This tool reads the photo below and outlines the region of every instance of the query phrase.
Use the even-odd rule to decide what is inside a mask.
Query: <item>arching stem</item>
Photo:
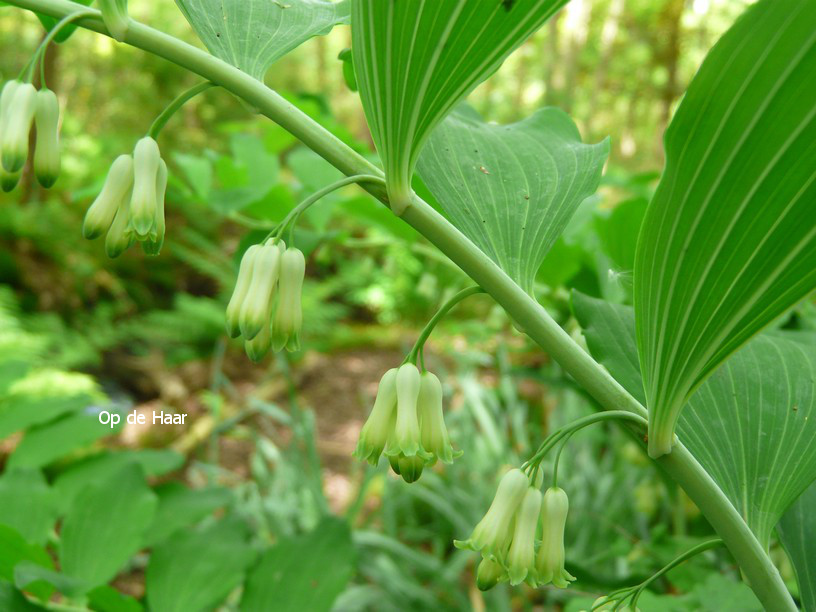
[[[157,139],[161,131],[173,115],[185,105],[190,100],[196,96],[209,89],[216,86],[213,82],[205,81],[194,86],[181,94],[167,106],[157,118],[153,122],[148,132],[148,136]]]

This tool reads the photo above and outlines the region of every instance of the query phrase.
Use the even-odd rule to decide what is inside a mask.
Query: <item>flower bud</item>
[[[0,94],[0,146],[1,146],[6,128],[9,113],[13,103],[13,99],[17,89],[22,85],[22,82],[18,80],[10,80],[5,83]],[[0,168],[2,167],[2,163],[0,163]]]
[[[354,454],[358,459],[367,461],[375,467],[386,445],[390,434],[394,428],[396,417],[396,410],[397,398],[396,387],[397,367],[387,371],[380,381],[373,409],[362,429]]]
[[[245,342],[245,351],[251,360],[256,363],[262,360],[264,356],[268,353],[271,347],[271,334],[270,325],[267,323],[252,339]]]
[[[14,96],[5,115],[2,137],[2,164],[8,173],[15,173],[22,169],[28,156],[28,148],[29,134],[37,105],[37,91],[31,83],[18,84],[14,92]]]
[[[539,489],[529,487],[515,517],[515,523],[512,541],[507,557],[508,572],[511,585],[517,585],[526,579],[532,586],[536,586],[535,549],[535,537],[542,504],[542,495]]]
[[[299,335],[302,324],[302,289],[305,273],[305,259],[301,251],[295,248],[288,248],[283,253],[281,257],[279,287],[279,297],[273,329],[273,347],[276,352],[285,347],[290,351],[300,350]]]
[[[108,257],[112,258],[116,258],[129,248],[136,239],[129,225],[130,203],[126,200],[120,204],[106,237],[105,248]]]
[[[8,173],[0,163],[0,189],[7,193],[13,190],[17,186],[22,174],[22,170],[15,173]]]
[[[398,369],[396,379],[397,405],[397,416],[392,454],[402,453],[406,457],[414,456],[422,452],[420,441],[420,433],[417,406],[421,379],[419,371],[413,363],[406,363]]]
[[[93,239],[99,236],[110,228],[119,209],[129,202],[129,197],[133,182],[133,158],[129,155],[121,155],[113,163],[100,193],[86,213],[83,224],[83,236],[87,239]],[[127,218],[123,220],[127,225]]]
[[[423,449],[433,455],[432,462],[439,460],[445,463],[451,463],[455,457],[460,456],[462,452],[454,453],[450,441],[443,414],[443,396],[441,383],[437,377],[430,372],[426,372],[421,375],[420,391],[417,404],[420,423],[420,438]]]
[[[507,579],[507,573],[501,564],[488,558],[483,558],[480,563],[477,569],[476,582],[478,588],[482,591],[487,591],[493,588],[501,581]]]
[[[229,303],[226,310],[226,321],[227,333],[232,339],[240,336],[239,317],[241,308],[244,300],[250,288],[255,257],[261,249],[261,245],[256,244],[249,247],[243,255],[240,264],[235,287]]]
[[[60,171],[59,118],[59,104],[56,94],[48,89],[42,89],[37,94],[35,117],[36,133],[36,145],[33,165],[38,182],[45,188],[50,188],[56,181]]]
[[[420,477],[424,468],[425,460],[421,457],[417,455],[407,457],[401,453],[398,455],[393,455],[389,456],[389,461],[393,471],[402,477],[404,481],[410,484],[418,480]]]
[[[99,5],[102,15],[102,19],[111,36],[119,42],[123,41],[129,28],[129,20],[127,8],[127,0],[99,0]]]
[[[157,203],[154,221],[150,231],[148,235],[148,239],[142,242],[143,251],[148,255],[153,256],[158,256],[163,245],[165,233],[165,198],[168,176],[168,171],[165,161],[160,159],[156,185]]]
[[[546,584],[550,582],[558,588],[566,588],[569,582],[576,579],[564,569],[565,558],[564,533],[569,505],[566,493],[558,487],[551,487],[545,493],[542,504],[541,520],[543,528],[542,542],[537,556],[536,567],[540,584]]]
[[[280,271],[281,248],[276,244],[267,244],[262,246],[255,258],[249,287],[242,304],[239,316],[239,328],[245,340],[251,340],[263,329],[269,326],[269,321],[274,294]]]
[[[159,148],[155,140],[150,137],[145,137],[137,142],[133,155],[134,182],[130,205],[130,225],[137,238],[146,240],[153,225],[157,213],[158,201],[157,187],[159,170],[161,158]]]
[[[453,542],[459,548],[464,548],[482,552],[483,556],[502,563],[511,541],[514,516],[530,485],[528,477],[519,469],[511,469],[502,477],[492,504],[486,514],[476,527],[468,540]]]

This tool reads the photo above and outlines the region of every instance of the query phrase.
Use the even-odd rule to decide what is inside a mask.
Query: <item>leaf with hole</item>
[[[771,532],[787,508],[816,478],[816,446],[811,443],[816,434],[816,334],[789,331],[765,333],[751,341],[704,382],[681,415],[678,424],[678,436],[726,494],[764,546],[769,546]],[[641,400],[645,397],[638,372],[634,316],[631,308],[612,304],[573,292],[573,307],[591,352],[630,393]]]
[[[326,0],[243,0],[235,1],[213,0],[176,0],[177,5],[209,51],[214,55],[261,81],[272,64],[305,41],[315,36],[327,34],[335,25],[349,23],[349,0],[334,2]]]
[[[477,2],[425,0],[355,0],[352,5],[352,52],[356,78],[369,127],[385,170],[391,207],[399,215],[410,202],[412,174],[420,151],[433,130],[464,97],[498,68],[508,55],[534,32],[564,4],[567,0],[486,0]]]
[[[508,125],[485,124],[473,110],[463,107],[449,116],[434,132],[420,157],[417,169],[420,176],[455,225],[528,292],[532,293],[535,276],[545,256],[569,222],[579,205],[597,189],[609,149],[608,141],[593,145],[582,144],[579,132],[569,116],[555,108],[542,109],[523,121]]]
[[[651,456],[670,452],[673,429],[680,411],[697,388],[730,354],[816,287],[816,88],[812,87],[816,66],[816,7],[812,0],[763,0],[750,7],[708,54],[665,135],[666,169],[646,215],[638,244],[634,274],[634,296],[639,350],[650,416],[649,437]]]

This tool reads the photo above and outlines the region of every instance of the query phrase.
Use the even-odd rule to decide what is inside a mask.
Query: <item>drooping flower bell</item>
[[[566,588],[569,582],[576,579],[564,569],[565,559],[564,534],[569,505],[567,494],[561,489],[557,487],[550,487],[543,496],[541,519],[543,530],[542,540],[536,560],[536,568],[540,585],[550,583],[559,588]]]
[[[453,544],[459,548],[481,552],[483,557],[505,565],[507,553],[510,547],[513,536],[515,515],[531,484],[529,478],[519,469],[515,468],[510,470],[502,477],[493,501],[486,514],[474,529],[469,539],[462,541],[455,540]]]
[[[289,351],[299,350],[300,346],[299,336],[302,325],[302,290],[305,273],[305,259],[302,252],[295,248],[287,248],[281,256],[281,267],[279,285],[279,297],[273,325],[272,343],[274,351],[281,351],[284,347]]]
[[[138,141],[134,149],[133,162],[134,181],[130,204],[130,227],[137,239],[147,240],[155,224],[158,206],[159,175],[161,156],[158,145],[154,139],[148,136]]]
[[[377,465],[379,458],[384,450],[395,424],[396,418],[396,405],[397,401],[396,384],[397,368],[392,368],[385,373],[380,381],[373,409],[368,419],[362,428],[356,448],[353,455],[359,459],[366,461],[373,466]]]
[[[35,117],[36,133],[36,143],[33,166],[38,181],[44,188],[51,188],[59,176],[60,170],[59,119],[59,104],[56,94],[51,90],[44,88],[37,92]]]
[[[478,588],[482,591],[487,591],[493,588],[500,582],[508,579],[508,574],[504,567],[499,563],[488,558],[483,558],[480,563],[477,569],[476,582]]]
[[[82,230],[84,237],[89,240],[97,238],[110,229],[119,209],[129,204],[129,197],[133,182],[133,160],[131,155],[121,155],[113,163],[109,171],[104,184],[102,190],[87,211],[84,220]],[[127,225],[127,215],[125,211],[120,221],[123,226],[123,232]]]
[[[5,83],[0,94],[0,155],[2,152],[2,143],[7,130],[8,116],[12,107],[13,98],[17,89],[22,83],[17,80],[12,80]],[[0,159],[0,187],[5,192],[10,192],[15,188],[23,171],[9,172],[4,168]]]
[[[420,390],[417,402],[420,426],[420,439],[424,450],[432,455],[430,466],[438,460],[444,463],[452,463],[454,458],[462,455],[461,451],[455,452],[452,448],[443,413],[443,395],[441,383],[433,373],[427,371],[421,374]]]
[[[529,487],[516,513],[512,540],[507,557],[507,563],[508,573],[511,585],[517,585],[526,580],[533,587],[537,586],[537,576],[535,562],[535,537],[540,515],[542,503],[542,494],[538,488]]]
[[[11,97],[8,102],[9,106],[5,109],[2,130],[2,142],[0,142],[0,160],[6,172],[12,174],[19,172],[25,164],[29,150],[29,134],[37,107],[37,90],[29,83],[23,83],[17,82],[16,86],[7,84]]]

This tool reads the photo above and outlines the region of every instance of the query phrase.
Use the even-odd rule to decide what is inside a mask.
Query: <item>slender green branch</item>
[[[625,410],[646,417],[646,410],[556,323],[543,307],[524,291],[486,255],[421,198],[416,196],[401,217],[435,245],[502,306],[521,328],[573,377],[605,410]],[[162,32],[133,21],[124,42],[164,58],[213,82],[249,103],[347,175],[383,175],[380,170],[263,83],[205,52]],[[771,559],[738,512],[710,476],[680,441],[671,453],[656,460],[670,476],[680,484],[713,526],[737,561],[749,584],[765,607],[771,610],[796,610],[795,605]],[[6,0],[9,4],[43,13],[60,19],[85,7],[66,0]],[[94,16],[76,20],[81,27],[107,34],[97,11],[92,11]],[[388,199],[384,185],[369,183],[362,186],[387,205]]]
[[[148,132],[148,136],[157,139],[161,131],[173,115],[190,100],[201,93],[215,86],[213,82],[205,81],[194,86],[181,94],[163,110],[161,114],[155,119]]]
[[[429,336],[439,322],[449,311],[466,298],[479,293],[486,293],[480,286],[466,288],[462,290],[449,299],[430,320],[426,325],[420,334],[411,350],[406,358],[404,363],[412,363],[416,364],[417,358]]]
[[[381,176],[361,174],[348,177],[339,180],[319,190],[304,200],[293,209],[283,220],[275,233],[275,238],[280,238],[288,226],[296,224],[300,215],[312,205],[327,195],[345,186],[352,184],[372,183],[379,184],[384,186],[384,180]]]
[[[84,16],[90,16],[92,12],[81,7],[80,10],[67,15],[58,21],[41,42],[35,51],[28,63],[21,72],[18,79],[30,82],[32,78],[34,67],[39,60],[41,72],[41,87],[45,87],[44,56],[48,46],[59,33],[65,27],[72,22]]]

